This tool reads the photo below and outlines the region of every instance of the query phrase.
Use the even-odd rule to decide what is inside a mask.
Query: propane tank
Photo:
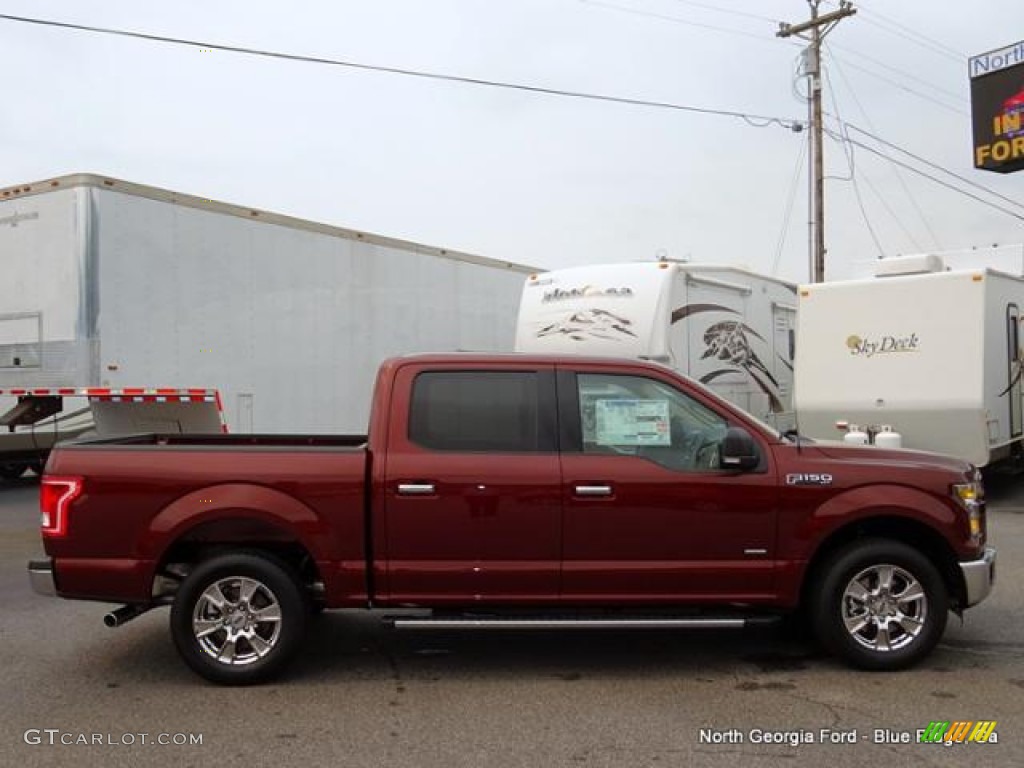
[[[868,433],[855,424],[851,424],[843,439],[844,443],[855,445],[867,445],[869,442],[869,438]]]
[[[888,449],[898,449],[902,447],[902,438],[901,434],[893,430],[891,426],[887,425],[883,425],[875,436],[875,446]]]

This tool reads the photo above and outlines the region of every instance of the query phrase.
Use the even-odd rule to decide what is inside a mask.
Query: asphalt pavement
[[[963,625],[954,616],[936,653],[913,670],[892,674],[855,672],[778,630],[720,633],[691,632],[397,633],[363,617],[328,613],[315,620],[300,659],[279,683],[243,689],[218,688],[193,675],[177,658],[168,631],[166,609],[155,610],[114,631],[101,624],[106,605],[44,598],[29,591],[25,562],[40,553],[34,483],[0,487],[0,664],[4,689],[0,701],[0,766],[308,766],[437,768],[527,766],[852,766],[856,765],[1009,766],[1024,763],[1024,478],[994,478],[990,488],[990,539],[999,549],[998,583],[990,600],[967,612]],[[932,721],[996,721],[997,743],[956,745],[904,743]]]

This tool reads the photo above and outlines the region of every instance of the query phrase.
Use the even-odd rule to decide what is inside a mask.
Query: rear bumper
[[[54,574],[53,563],[51,559],[44,560],[36,560],[28,562],[28,570],[30,585],[35,593],[47,596],[57,596],[56,584]]]
[[[983,557],[977,560],[959,563],[965,584],[965,608],[978,604],[988,596],[995,581],[996,550],[990,547],[985,549]]]

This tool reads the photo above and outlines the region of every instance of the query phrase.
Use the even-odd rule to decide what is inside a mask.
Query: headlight
[[[957,484],[953,486],[954,494],[963,502],[971,502],[979,500],[982,493],[977,483],[973,483]]]
[[[979,541],[983,535],[984,491],[980,478],[976,475],[973,482],[952,485],[952,493],[968,514],[969,529],[971,537]]]

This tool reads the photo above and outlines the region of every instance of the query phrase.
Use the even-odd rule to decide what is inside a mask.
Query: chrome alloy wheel
[[[192,618],[192,632],[202,652],[222,664],[237,666],[250,664],[261,659],[273,650],[281,635],[282,615],[279,599],[264,583],[249,577],[230,577],[217,580],[205,589],[196,601]]]
[[[847,584],[842,597],[842,619],[849,635],[863,647],[876,652],[888,652],[906,647],[913,643],[924,627],[928,617],[928,600],[924,588],[912,574],[900,567],[889,564],[875,564],[857,573]]]

